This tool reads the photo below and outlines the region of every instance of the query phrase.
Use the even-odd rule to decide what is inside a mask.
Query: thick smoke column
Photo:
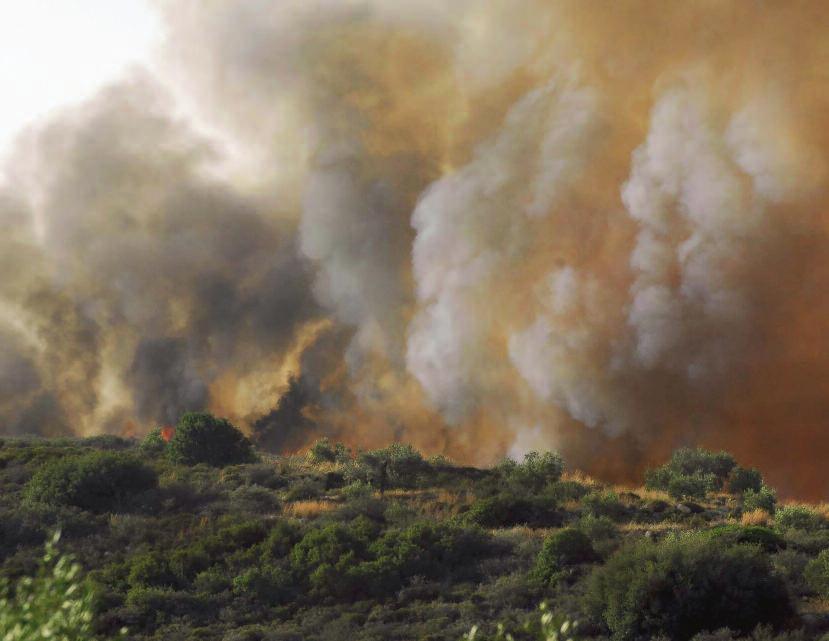
[[[271,411],[293,372],[315,406],[296,413],[305,422],[272,439],[294,449],[322,430],[360,446],[401,438],[477,463],[533,447],[559,447],[573,464],[611,477],[629,478],[680,443],[727,447],[748,463],[761,466],[785,492],[821,494],[828,488],[816,479],[829,448],[829,351],[827,150],[829,146],[829,10],[823,2],[704,2],[664,4],[627,0],[601,6],[565,1],[243,1],[231,3],[158,2],[169,32],[157,71],[129,78],[22,137],[0,199],[5,277],[0,286],[0,411],[9,432],[95,431],[134,421],[138,430],[194,407],[210,407],[249,425],[291,413]],[[798,469],[779,459],[788,450]]]
[[[182,411],[207,407],[211,388],[223,371],[236,370],[240,379],[290,347],[294,331],[317,312],[307,292],[311,272],[296,254],[291,222],[278,219],[277,203],[252,201],[207,174],[212,149],[169,113],[163,91],[144,75],[108,88],[90,103],[72,109],[24,139],[4,191],[19,196],[3,208],[4,225],[13,231],[3,240],[6,268],[3,284],[3,308],[9,325],[4,334],[3,377],[8,377],[10,432],[88,432],[103,427],[119,431],[128,417],[144,425],[174,422]],[[271,398],[258,400],[267,407],[282,382],[271,369]],[[254,411],[257,406],[239,402],[236,412]]]

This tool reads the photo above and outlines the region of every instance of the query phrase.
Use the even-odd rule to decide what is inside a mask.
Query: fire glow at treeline
[[[825,496],[824,460],[829,453],[829,175],[829,5],[824,2],[653,2],[345,0],[202,2],[159,3],[167,33],[159,70],[135,69],[88,100],[24,131],[9,159],[0,198],[0,416],[3,434],[142,433],[191,409],[210,409],[249,429],[271,416],[295,417],[273,445],[293,450],[326,433],[354,445],[375,445],[399,439],[476,464],[536,447],[560,449],[572,464],[608,478],[627,478],[682,443],[726,448],[760,468],[783,493]],[[276,407],[292,373],[298,377],[287,400]]]

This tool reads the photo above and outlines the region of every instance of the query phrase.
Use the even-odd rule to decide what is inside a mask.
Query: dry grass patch
[[[681,531],[695,529],[686,524],[679,522],[674,522],[664,521],[656,523],[648,523],[630,522],[620,525],[619,528],[622,532],[629,533],[652,531],[653,532],[662,532]]]
[[[745,526],[768,526],[773,522],[773,518],[770,513],[762,509],[758,508],[758,509],[743,513],[739,523]]]
[[[601,483],[589,476],[583,472],[577,470],[575,471],[566,471],[562,473],[561,480],[564,481],[570,481],[579,483],[583,485],[591,487],[593,489],[598,489],[602,487]]]
[[[335,502],[324,500],[302,500],[285,504],[283,510],[286,515],[298,518],[313,518],[330,511],[338,507]]]
[[[783,502],[782,507],[796,507],[803,508],[829,521],[829,503],[810,504],[791,500]]]
[[[804,600],[800,609],[800,613],[803,614],[824,615],[829,614],[829,598],[818,597]]]

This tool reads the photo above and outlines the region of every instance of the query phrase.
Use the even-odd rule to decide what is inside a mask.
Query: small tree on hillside
[[[218,418],[209,413],[199,412],[192,412],[183,415],[177,424],[175,434],[169,442],[167,450],[170,460],[178,464],[191,465],[203,463],[216,467],[223,467],[227,465],[255,462],[256,458],[252,443],[238,429],[225,419]]]

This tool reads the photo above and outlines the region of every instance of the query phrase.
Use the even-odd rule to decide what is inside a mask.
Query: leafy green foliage
[[[535,527],[553,527],[561,524],[562,520],[555,501],[544,497],[522,497],[509,492],[505,492],[496,495],[478,499],[470,507],[465,516],[468,521],[484,527],[506,527],[518,525],[529,525]]]
[[[498,622],[495,634],[489,637],[481,632],[481,628],[475,624],[469,631],[462,636],[462,641],[512,641],[517,638],[525,639],[529,641],[577,641],[578,621],[573,621],[562,615],[553,613],[546,602],[542,602],[539,606],[541,614],[538,619],[532,619],[526,622],[518,629],[513,632],[508,631],[507,626]]]
[[[26,486],[26,496],[30,501],[54,505],[73,506],[93,512],[115,511],[128,505],[130,497],[157,487],[157,476],[154,470],[130,455],[110,452],[91,452],[84,455],[52,461],[40,468]]]
[[[736,466],[736,462],[732,456],[725,452],[712,452],[702,449],[682,448],[675,451],[668,463],[658,468],[646,471],[645,481],[647,488],[667,491],[675,499],[690,498],[702,499],[710,491],[722,489],[731,472]]]
[[[747,490],[743,495],[743,510],[747,512],[759,509],[761,509],[771,514],[775,514],[777,500],[776,493],[770,488],[764,485],[759,491]]]
[[[581,615],[586,600],[594,613],[593,569],[641,540],[673,539],[671,532],[692,528],[713,548],[746,550],[777,568],[793,594],[810,598],[820,588],[817,555],[829,545],[829,530],[816,510],[780,508],[775,529],[734,524],[736,500],[717,496],[695,500],[694,514],[634,491],[618,494],[594,481],[561,480],[561,459],[555,454],[536,454],[489,469],[462,467],[439,457],[426,459],[410,446],[397,445],[352,456],[343,448],[323,440],[314,455],[263,457],[260,462],[219,466],[179,464],[166,455],[169,445],[156,452],[117,439],[6,440],[0,451],[0,573],[12,587],[34,568],[46,533],[61,524],[67,544],[82,562],[95,589],[93,630],[88,640],[113,639],[125,625],[134,641],[286,641],[290,639],[337,641],[396,638],[457,639],[480,617],[488,619],[475,631],[479,639],[567,638],[557,623]],[[162,484],[151,492],[127,492],[111,513],[85,511],[67,503],[26,500],[33,480],[47,468],[97,454],[125,457],[158,471]],[[719,567],[717,578],[677,563],[642,561],[654,583],[631,583],[665,589],[649,601],[633,590],[630,611],[646,612],[649,622],[673,615],[671,600],[696,603],[704,586],[727,582],[756,601],[755,565],[746,564],[737,579],[719,556],[707,565]],[[604,638],[603,607],[595,619],[578,630],[589,638]],[[545,625],[532,610],[542,595],[549,601]],[[717,626],[706,611],[699,615],[700,629]],[[806,639],[825,623],[806,619]],[[733,467],[725,482],[729,485],[741,472]],[[569,527],[543,534],[534,528]],[[744,598],[724,591],[726,602]],[[382,473],[389,493],[379,493]],[[813,587],[803,578],[809,565]],[[776,639],[771,632],[752,641]],[[715,473],[698,470],[682,477]]]
[[[757,545],[766,552],[771,553],[776,552],[786,547],[786,541],[773,530],[760,526],[745,526],[730,524],[713,528],[705,533],[713,540],[728,545],[743,544]]]
[[[511,459],[506,459],[496,468],[498,473],[508,482],[519,486],[528,491],[537,493],[544,489],[547,485],[559,481],[563,472],[564,466],[561,456],[554,452],[546,452],[542,453],[531,451],[525,455],[523,461],[519,463]]]
[[[671,477],[665,489],[671,497],[677,500],[690,499],[696,499],[701,500],[705,498],[707,494],[715,489],[717,484],[716,479],[712,474],[696,472],[692,474],[679,474]]]
[[[829,549],[822,551],[818,556],[807,564],[805,568],[804,574],[806,581],[810,588],[823,597],[829,597]]]
[[[572,567],[581,564],[591,563],[600,560],[590,540],[582,531],[572,528],[568,528],[559,531],[547,537],[537,558],[534,570],[534,576],[543,582],[548,583],[563,578]]]
[[[238,429],[225,419],[217,418],[208,413],[192,412],[183,415],[177,424],[175,434],[169,442],[167,450],[169,459],[177,464],[192,465],[203,463],[216,467],[223,467],[229,465],[254,462],[256,458],[252,444]]]
[[[148,454],[157,454],[164,451],[167,445],[167,443],[162,435],[162,427],[156,427],[149,431],[142,440],[140,446],[141,451]]]
[[[663,635],[677,641],[685,641],[701,631],[727,627],[745,634],[759,623],[781,626],[793,612],[785,584],[774,573],[767,557],[755,546],[713,544],[707,535],[671,536],[658,544],[642,541],[624,547],[593,573],[588,590],[587,603],[592,614],[604,622],[618,641],[623,641]]]
[[[763,485],[762,473],[755,468],[744,468],[740,466],[735,466],[731,471],[728,478],[727,487],[728,491],[734,494],[742,494],[749,490],[756,492],[760,491]]]
[[[775,514],[775,521],[778,526],[785,529],[791,528],[799,530],[810,531],[814,531],[826,528],[829,524],[824,517],[815,511],[805,506],[797,505],[790,505],[778,509]]]
[[[596,517],[606,517],[613,520],[620,520],[627,515],[627,510],[617,494],[614,492],[607,491],[603,492],[592,492],[584,496],[581,501],[582,506],[587,513]]]
[[[44,554],[33,577],[23,577],[12,586],[6,578],[0,580],[0,637],[5,641],[39,641],[49,639],[57,641],[86,641],[92,637],[93,604],[94,594],[91,585],[81,577],[81,567],[70,555],[58,555],[57,545],[60,534],[56,534],[47,542]]]

